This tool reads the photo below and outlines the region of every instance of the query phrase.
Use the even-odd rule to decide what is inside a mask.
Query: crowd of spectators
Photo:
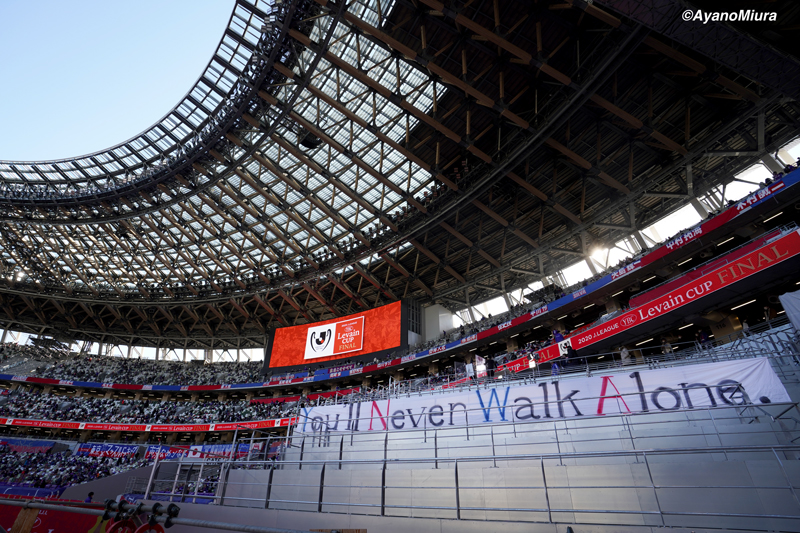
[[[57,363],[39,373],[40,377],[63,380],[158,385],[195,385],[247,383],[259,382],[263,379],[260,373],[264,362],[222,362],[205,365],[198,365],[175,361],[158,361],[97,356],[89,357],[83,356]]]
[[[2,343],[0,346],[0,358],[7,360],[11,358],[18,357],[40,359],[44,360],[51,359],[61,359],[68,356],[69,352],[66,348],[56,345],[47,347],[32,345],[22,345],[15,343]]]
[[[0,400],[0,417],[85,422],[143,424],[173,424],[238,422],[256,420],[261,420],[288,415],[296,404],[278,402],[270,404],[260,403],[250,403],[244,400],[212,400],[187,402],[171,401],[131,400],[65,396],[45,393],[39,390],[29,391],[18,390],[3,396]]]
[[[72,455],[68,452],[52,453],[38,453],[16,452],[5,445],[0,445],[0,483],[41,488],[63,488],[120,473],[146,465],[147,461],[133,457],[125,458],[80,457]]]

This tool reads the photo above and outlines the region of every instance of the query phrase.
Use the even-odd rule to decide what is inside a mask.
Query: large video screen
[[[269,368],[303,365],[369,354],[399,348],[403,340],[402,309],[401,302],[397,302],[356,314],[311,324],[281,328],[275,330],[269,361]]]

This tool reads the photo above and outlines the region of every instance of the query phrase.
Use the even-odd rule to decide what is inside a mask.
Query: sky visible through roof
[[[0,160],[32,161],[65,158],[96,152],[131,138],[157,121],[179,102],[201,74],[217,47],[233,10],[234,0],[139,0],[132,2],[2,0],[0,4],[0,66],[3,80],[0,87]]]

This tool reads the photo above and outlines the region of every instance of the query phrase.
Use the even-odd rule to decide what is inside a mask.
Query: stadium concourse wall
[[[295,372],[257,383],[201,385],[152,385],[109,383],[50,379],[7,374],[0,374],[0,381],[25,382],[34,384],[135,391],[195,392],[269,388],[323,381],[372,373],[461,348],[465,345],[475,343],[547,316],[567,305],[584,298],[637,271],[669,256],[706,235],[727,225],[769,201],[780,202],[780,194],[800,183],[800,168],[777,180],[770,185],[755,192],[711,218],[684,232],[628,265],[605,276],[572,293],[506,322],[446,344],[383,362],[370,364],[358,368],[332,372],[328,369],[320,369],[313,372]],[[509,362],[509,369],[519,371],[527,369],[528,359]],[[557,358],[559,353],[548,351],[545,360]]]

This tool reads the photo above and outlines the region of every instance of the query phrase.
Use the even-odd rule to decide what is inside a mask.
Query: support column
[[[586,256],[585,259],[584,259],[592,274],[593,275],[597,275],[598,272],[596,267],[593,261],[590,256]]]
[[[500,280],[501,288],[503,296],[504,299],[508,309],[510,310],[513,306],[512,305],[505,287],[504,279],[504,275],[501,271],[500,276]]]
[[[618,299],[614,298],[610,298],[605,304],[605,306],[607,313],[611,313],[617,311],[621,309],[621,305],[619,303]]]
[[[472,322],[476,322],[474,312],[471,305],[470,306],[469,297],[469,289],[468,286],[465,290],[465,298],[468,312]]]
[[[644,237],[639,230],[635,230],[632,234],[632,235],[641,249],[644,250],[648,248],[647,242],[646,241]]]
[[[519,347],[518,337],[517,337],[512,338],[510,337],[500,342],[505,342],[507,351],[510,352],[517,350]]]
[[[772,154],[766,154],[762,159],[762,161],[769,170],[773,172],[778,172],[782,173],[785,165],[780,162],[774,158]]]
[[[694,208],[699,215],[704,219],[708,217],[709,211],[704,204],[694,197],[690,198],[690,203]]]

